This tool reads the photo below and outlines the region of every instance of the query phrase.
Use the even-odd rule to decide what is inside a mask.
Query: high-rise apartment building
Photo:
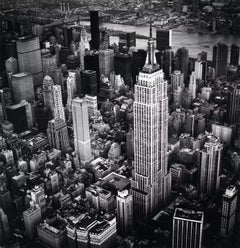
[[[148,42],[148,54],[145,66],[139,74],[138,81],[135,87],[134,116],[134,156],[135,178],[132,182],[133,206],[135,217],[139,216],[143,219],[147,219],[155,213],[162,206],[166,203],[170,195],[171,189],[171,175],[168,171],[167,158],[168,130],[168,107],[167,82],[164,78],[163,72],[155,62],[155,55],[154,42],[152,38],[152,32],[150,27],[150,38]]]
[[[221,235],[225,237],[229,237],[229,235],[231,235],[233,231],[236,219],[236,212],[238,196],[238,191],[235,186],[231,185],[229,186],[228,186],[225,192],[222,197],[222,202],[221,221]]]
[[[118,191],[118,194],[116,199],[117,203],[117,229],[119,234],[126,235],[130,234],[132,230],[133,218],[133,200],[132,196],[127,189],[122,191]]]
[[[30,38],[24,37],[23,38],[19,38],[17,41],[17,50],[19,66],[19,71],[22,72],[27,72],[31,73],[33,77],[34,87],[39,86],[42,84],[43,76],[42,63],[40,50],[40,46],[39,37],[34,37]]]
[[[35,100],[35,95],[33,82],[33,78],[31,74],[22,72],[23,73],[20,73],[12,75],[12,86],[15,103],[19,103],[23,100],[25,100],[29,102],[31,102]]]
[[[215,69],[216,73],[216,76],[224,76],[227,74],[227,70],[228,54],[228,49],[227,45],[220,42],[213,46],[213,65]]]
[[[201,248],[202,246],[203,225],[204,217],[204,213],[200,211],[188,210],[189,209],[176,208],[174,213],[173,222],[172,246],[172,248]]]
[[[160,51],[162,51],[168,49],[172,46],[172,30],[156,30],[156,48]]]
[[[220,142],[218,138],[214,137],[213,135],[209,135],[206,142],[205,141],[204,147],[200,152],[200,157],[199,161],[200,165],[199,182],[199,192],[204,193],[209,195],[213,195],[217,193],[219,189],[220,183],[221,163],[223,146]]]
[[[74,98],[72,102],[72,112],[73,122],[74,138],[74,142],[75,150],[77,153],[81,161],[84,162],[90,160],[92,156],[91,145],[89,130],[88,111],[87,103],[86,100],[79,98]]]
[[[192,72],[190,76],[189,89],[189,91],[192,97],[192,99],[195,99],[196,97],[197,84],[196,83],[197,76],[195,72]]]
[[[49,143],[51,147],[55,148],[64,152],[68,150],[70,148],[69,141],[68,132],[66,124],[62,119],[56,118],[57,119],[53,119],[48,122],[48,128],[47,130]]]
[[[53,87],[54,84],[52,78],[48,75],[44,77],[43,82],[43,94],[44,106],[50,111],[53,116],[54,110],[54,100],[52,95]]]

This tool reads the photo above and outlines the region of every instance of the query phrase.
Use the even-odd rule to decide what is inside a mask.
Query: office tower
[[[9,241],[10,237],[10,232],[8,220],[8,217],[4,212],[2,208],[0,208],[0,245],[5,244]]]
[[[168,108],[167,85],[167,81],[165,81],[163,72],[156,63],[155,60],[154,42],[152,38],[152,29],[150,26],[150,38],[148,42],[148,54],[146,63],[141,72],[139,73],[138,82],[135,86],[134,117],[134,157],[135,179],[132,183],[133,205],[135,217],[140,217],[144,220],[148,219],[151,216],[162,206],[166,203],[170,195],[171,189],[171,175],[168,171],[167,164],[168,123]]]
[[[183,74],[184,72],[184,76],[185,84],[188,77],[188,67],[189,59],[189,55],[188,48],[187,50],[184,46],[183,48],[179,48],[176,53],[176,59],[175,68],[176,70],[180,70]]]
[[[68,48],[70,48],[70,45],[73,39],[73,28],[71,27],[64,27],[64,46]]]
[[[97,96],[87,95],[85,95],[85,99],[87,102],[88,112],[88,116],[90,117],[96,114],[98,110],[97,105]]]
[[[10,73],[14,74],[18,73],[18,61],[17,59],[13,57],[9,57],[5,62],[5,67],[7,72]]]
[[[164,72],[165,78],[168,79],[169,79],[172,73],[173,69],[173,61],[174,53],[171,49],[167,49],[162,51],[162,68]]]
[[[22,72],[27,72],[31,73],[33,77],[34,87],[38,86],[42,84],[43,77],[42,66],[39,37],[36,37],[32,38],[19,38],[17,41],[17,51],[18,55],[19,71]]]
[[[56,119],[60,118],[61,119],[65,122],[65,114],[63,105],[62,100],[61,86],[59,85],[53,85],[53,93],[54,109],[54,118]]]
[[[194,70],[196,74],[196,79],[202,80],[203,78],[204,62],[200,60],[196,60],[195,63],[195,70]]]
[[[114,247],[116,236],[117,229],[116,228],[116,218],[112,216],[108,216],[110,217],[104,219],[101,221],[97,221],[97,222],[89,231],[90,247],[95,248],[109,248]],[[101,232],[97,231],[100,230],[101,230]]]
[[[189,89],[189,91],[192,97],[192,99],[195,99],[196,97],[196,92],[197,88],[196,81],[197,77],[195,72],[192,72],[190,76]]]
[[[36,236],[37,226],[42,220],[41,209],[38,204],[32,204],[32,206],[28,209],[23,212],[23,216],[25,227],[26,234],[28,238],[32,239]]]
[[[0,190],[0,206],[6,214],[11,215],[12,215],[11,210],[12,212],[12,205],[10,191],[5,188],[7,187],[2,187],[1,185]],[[7,165],[8,165],[12,166],[14,163],[13,151],[11,150],[6,150],[2,152],[2,154],[4,157]]]
[[[116,75],[122,75],[120,76],[124,79],[124,83],[127,85],[131,86],[131,57],[129,54],[119,53],[114,56],[114,70]]]
[[[17,59],[17,54],[16,41],[14,40],[10,41],[9,41],[5,44],[6,54],[6,58],[8,58],[12,57],[16,59]]]
[[[90,15],[91,31],[91,40],[90,42],[91,50],[98,50],[100,45],[100,38],[99,21],[99,15],[98,11],[90,11]]]
[[[109,49],[105,50],[100,50],[99,53],[99,71],[101,76],[102,74],[108,77],[110,76],[110,75],[114,70],[114,50],[112,49]]]
[[[228,53],[228,49],[227,45],[224,44],[220,42],[213,46],[213,65],[215,69],[216,73],[216,76],[225,76],[227,72]]]
[[[117,229],[119,234],[122,235],[126,236],[131,233],[132,229],[133,219],[133,200],[132,196],[127,189],[122,191],[118,191],[118,194],[116,199],[117,203]]]
[[[240,49],[238,45],[234,44],[232,44],[231,47],[231,53],[230,60],[230,64],[233,65],[237,66],[239,63],[239,53]]]
[[[55,71],[57,68],[57,64],[56,55],[52,56],[42,57],[43,73],[44,78],[47,74],[48,75],[52,78],[54,78]]]
[[[225,192],[222,197],[222,201],[221,218],[221,235],[225,237],[229,237],[232,233],[233,232],[236,219],[236,212],[238,196],[238,191],[235,186],[231,185],[229,186],[228,186]]]
[[[62,119],[56,118],[57,119],[53,119],[48,122],[48,128],[47,130],[49,143],[51,147],[55,148],[64,152],[66,152],[70,147],[69,143],[68,132],[66,124]]]
[[[71,72],[70,71],[67,79],[67,106],[66,104],[67,109],[71,112],[72,106],[72,100],[76,95],[77,89],[76,84],[76,80],[75,73]]]
[[[50,177],[51,185],[52,193],[55,193],[59,191],[59,177],[57,172],[52,172],[49,177]]]
[[[48,224],[48,221],[45,221],[37,226],[37,229],[38,237],[40,241],[44,246],[54,248],[61,248],[68,247],[66,242],[67,240],[67,232],[65,228],[65,225],[61,222],[50,219]]]
[[[46,210],[46,202],[44,188],[43,186],[35,186],[31,191],[30,195],[31,197],[32,202],[36,204],[38,204],[41,209],[41,213],[44,213]]]
[[[119,50],[122,51],[123,51],[123,48],[126,47],[130,48],[131,47],[136,47],[136,32],[131,32],[127,33],[121,33],[119,36]]]
[[[200,193],[204,193],[210,195],[214,195],[218,192],[220,184],[221,162],[222,157],[223,145],[220,143],[219,139],[213,136],[208,136],[208,138],[204,145],[204,147],[199,153],[199,170],[200,168],[199,176],[199,191]]]
[[[66,60],[67,69],[70,70],[70,69],[75,70],[78,68],[79,64],[79,58],[78,60],[77,56],[73,55],[69,55]]]
[[[162,51],[168,49],[172,46],[172,30],[156,30],[156,48],[160,51]]]
[[[91,53],[86,55],[84,58],[85,70],[89,70],[96,71],[97,81],[97,90],[99,94],[100,88],[100,79],[99,62],[99,55],[96,53],[92,53],[91,51]]]
[[[58,58],[59,56],[59,63],[58,63],[59,65],[66,64],[67,57],[70,55],[70,49],[67,47],[61,47],[61,48],[58,53],[59,53]]]
[[[78,98],[74,98],[72,102],[72,112],[73,122],[74,138],[74,142],[75,150],[77,153],[81,161],[84,162],[90,160],[92,156],[91,148],[91,144],[89,131],[88,110],[87,104],[86,100]]]
[[[228,120],[229,124],[236,124],[240,123],[240,84],[231,84],[233,85],[229,86],[228,97],[228,102],[227,106],[228,114]]]
[[[22,72],[23,73],[20,73],[12,75],[12,86],[15,103],[19,103],[23,100],[25,100],[29,102],[31,102],[35,100],[35,95],[33,81],[33,77],[30,73],[26,73]]]
[[[172,89],[174,90],[178,89],[178,87],[184,88],[184,74],[180,72],[182,71],[175,70],[171,75],[171,79]]]
[[[4,73],[5,68],[5,64],[4,62],[6,58],[5,48],[4,46],[5,42],[4,37],[2,33],[2,27],[0,27],[0,55],[1,53],[0,60],[0,76],[2,76],[3,71]]]
[[[37,107],[36,105],[36,110],[35,115],[36,113],[36,119],[38,130],[39,132],[43,132],[46,131],[48,125],[48,121],[52,118],[52,115],[49,110],[45,107],[44,106],[41,102],[38,102]]]
[[[12,99],[11,90],[8,88],[2,88],[4,89],[0,89],[0,93],[2,106],[3,110],[3,116],[6,121],[7,118],[6,106],[11,106],[12,104]]]
[[[54,107],[53,90],[53,85],[54,85],[53,81],[51,77],[47,75],[47,76],[44,77],[43,82],[43,95],[44,105],[51,113],[53,117],[54,114]]]
[[[28,129],[28,125],[26,111],[25,103],[24,102],[20,102],[20,103],[11,106],[7,106],[6,109],[8,120],[9,121],[13,124],[14,128],[14,130],[16,133],[20,133],[25,131]]]
[[[96,71],[90,70],[84,70],[82,73],[82,90],[83,94],[88,94],[97,95],[97,78]]]
[[[105,50],[109,48],[110,42],[110,36],[108,31],[106,30],[102,30],[100,34],[100,49],[101,49]]]
[[[172,246],[172,248],[201,248],[202,246],[203,223],[204,219],[204,213],[200,211],[191,210],[179,208],[176,208],[174,213],[173,222]]]

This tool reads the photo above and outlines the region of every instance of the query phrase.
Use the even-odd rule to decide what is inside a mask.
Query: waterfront
[[[212,46],[216,43],[222,41],[230,47],[233,43],[240,44],[240,37],[238,36],[229,35],[209,34],[201,34],[196,32],[194,33],[189,33],[177,31],[173,31],[172,36],[172,47],[174,51],[181,47],[186,47],[189,51],[191,57],[196,57],[199,52],[204,51],[208,51],[208,59],[211,60],[212,58]],[[107,23],[102,23],[102,27],[118,31],[131,32],[136,31],[137,34],[147,36],[149,32],[149,28],[147,25],[143,26],[136,26],[126,25]],[[137,39],[137,48],[145,49],[147,44],[146,39]],[[118,43],[119,38],[116,36],[110,36],[110,43]],[[157,28],[153,27],[153,36],[155,39],[156,33],[156,29]],[[84,21],[86,22],[81,22],[86,25],[90,25],[89,21]]]

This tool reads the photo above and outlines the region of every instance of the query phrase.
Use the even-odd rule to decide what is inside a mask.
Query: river
[[[240,45],[240,37],[235,36],[231,35],[207,34],[193,33],[189,33],[177,31],[172,31],[172,48],[175,52],[178,48],[185,47],[189,50],[189,55],[192,57],[196,57],[199,52],[203,51],[207,51],[208,55],[208,59],[211,60],[212,58],[212,46],[216,43],[221,41],[230,47],[233,43]],[[126,32],[131,32],[136,31],[137,34],[147,36],[149,33],[149,26],[145,25],[146,26],[136,26],[126,25],[107,23],[103,23],[102,26],[103,27],[118,31],[118,30]],[[140,49],[145,49],[147,46],[147,39],[136,39],[136,47]],[[110,44],[114,43],[114,42],[118,44],[118,40],[119,40],[118,36],[110,36]],[[156,29],[157,28],[153,27],[153,37],[156,38]],[[85,21],[81,23],[83,23],[86,25],[90,25],[89,21]]]

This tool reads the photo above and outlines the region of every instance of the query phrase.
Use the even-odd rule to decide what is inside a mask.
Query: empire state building
[[[168,138],[168,106],[167,85],[167,81],[164,80],[164,74],[155,61],[155,53],[154,42],[152,38],[152,28],[150,24],[150,38],[148,42],[148,54],[145,66],[139,74],[138,81],[135,87],[134,116],[134,158],[135,178],[132,182],[133,205],[135,217],[140,217],[146,219],[150,218],[154,214],[166,203],[169,198],[171,191],[171,176],[168,170],[168,160],[167,156]]]

